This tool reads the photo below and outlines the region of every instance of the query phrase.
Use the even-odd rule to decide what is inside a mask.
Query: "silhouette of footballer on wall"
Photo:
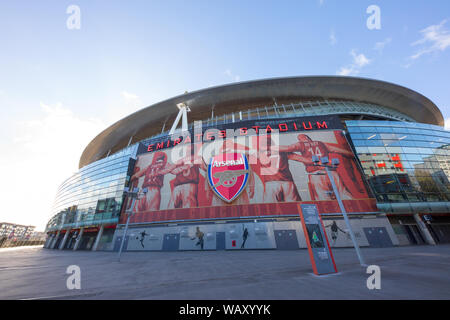
[[[202,251],[204,247],[204,234],[197,225],[196,230],[196,232],[195,237],[191,238],[191,240],[198,238],[198,242],[196,244],[197,247],[199,244]]]
[[[149,235],[147,233],[146,235],[145,229],[144,231],[140,233],[140,240],[139,237],[136,237],[137,240],[138,238],[141,244],[142,248],[144,248],[144,244],[143,242],[145,238],[145,236]]]
[[[241,247],[241,249],[245,247],[245,244],[247,239],[249,235],[248,229],[245,227],[243,231],[243,241]]]
[[[340,231],[345,234],[347,234],[347,232],[339,228],[336,222],[337,221],[333,221],[331,225],[326,226],[326,228],[330,227],[331,233],[331,237],[333,241],[333,245],[335,244],[338,236],[338,231]]]

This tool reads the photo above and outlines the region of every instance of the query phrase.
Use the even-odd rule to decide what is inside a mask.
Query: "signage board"
[[[186,144],[211,142],[217,139],[223,139],[271,133],[277,131],[281,133],[306,132],[320,130],[342,130],[343,126],[338,116],[316,116],[315,117],[287,118],[270,119],[248,120],[198,127],[181,135],[167,135],[145,141],[142,143],[147,146],[146,149],[141,146],[138,151],[138,154],[149,152],[153,152]]]
[[[314,273],[318,275],[336,273],[337,269],[334,260],[324,229],[322,221],[315,204],[300,204],[300,215],[304,233],[307,244]]]

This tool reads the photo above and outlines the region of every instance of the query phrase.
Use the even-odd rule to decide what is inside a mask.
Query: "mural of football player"
[[[175,178],[170,182],[173,186],[173,190],[171,196],[168,207],[169,209],[180,208],[188,208],[197,207],[197,198],[199,178],[199,165],[196,164],[186,163],[182,161],[176,164],[176,167],[170,173],[174,174]]]
[[[298,142],[287,146],[279,146],[279,152],[300,152],[304,160],[305,168],[309,176],[309,187],[312,200],[334,200],[335,197],[330,180],[326,174],[316,174],[320,172],[324,173],[324,169],[319,166],[315,166],[312,160],[312,156],[323,157],[328,157],[331,152],[347,158],[353,159],[353,153],[350,151],[330,143],[326,143],[319,141],[313,141],[307,134],[300,134],[297,136]],[[346,187],[340,176],[336,171],[332,171],[331,173],[334,178],[339,194],[343,200],[354,199],[351,193]]]
[[[168,205],[168,209],[197,207],[198,205],[197,197],[198,193],[199,173],[199,169],[200,165],[195,162],[192,156],[188,155],[172,164],[168,164],[163,168],[153,173],[155,176],[163,176],[169,173],[175,175],[175,178],[170,181],[172,191]],[[191,150],[190,146],[183,147],[186,155]]]
[[[197,190],[199,194],[198,201],[197,201],[199,206],[210,206],[212,202],[215,197],[214,193],[209,185],[207,181],[208,177],[208,169],[203,158],[203,149],[202,144],[197,145],[199,146],[194,146],[194,150],[193,161],[198,166],[199,172],[199,181]]]
[[[303,163],[309,161],[302,155],[296,154],[294,148],[288,148],[285,146],[276,146],[270,135],[260,136],[260,149],[258,153],[257,164],[253,166],[254,169],[260,178],[264,186],[263,202],[268,203],[302,201],[301,197],[294,182],[292,174],[289,167],[289,160],[297,161]],[[261,139],[267,139],[265,144],[261,144]]]
[[[134,174],[131,180],[131,185],[135,184],[137,179],[144,176],[144,180],[141,187],[149,189],[144,198],[143,198],[138,201],[137,210],[141,212],[145,211],[154,210],[159,210],[161,202],[161,188],[163,187],[164,179],[164,175],[161,170],[167,166],[167,155],[163,152],[156,152],[153,156],[151,164],[147,167],[141,170]]]
[[[130,181],[129,186],[130,190],[132,190],[137,187],[139,186],[139,182],[140,178],[137,178],[133,179],[133,177],[142,169],[138,166],[135,166],[134,170],[133,171],[132,177]],[[132,203],[131,199],[128,200],[126,211],[130,210]],[[138,203],[135,203],[134,207],[132,211],[136,211],[136,206],[137,208]]]

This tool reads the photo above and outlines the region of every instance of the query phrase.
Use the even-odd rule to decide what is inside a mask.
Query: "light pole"
[[[131,197],[132,199],[132,203],[130,209],[124,212],[128,215],[126,224],[121,244],[119,251],[118,258],[119,263],[120,261],[121,255],[124,243],[127,233],[129,222],[130,219],[132,215],[134,215],[133,209],[135,204],[136,199],[140,198],[139,197],[139,188],[134,188],[130,191],[130,187],[125,187],[124,189],[124,193],[127,197]],[[144,187],[141,194],[145,195],[148,191],[148,189]]]
[[[352,229],[344,206],[337,188],[333,177],[331,171],[335,171],[337,167],[340,163],[338,158],[331,159],[331,165],[329,165],[329,161],[328,157],[320,157],[320,161],[318,156],[313,156],[312,160],[315,166],[319,166],[325,168],[327,174],[330,181],[341,211],[345,221],[348,229],[359,260],[361,266],[366,266],[358,244],[357,243],[355,236]]]

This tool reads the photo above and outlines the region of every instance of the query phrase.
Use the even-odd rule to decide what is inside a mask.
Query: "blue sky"
[[[420,92],[438,105],[446,119],[450,119],[450,2],[446,0],[423,1],[337,0],[255,1],[147,1],[27,1],[17,0],[0,2],[0,145],[3,151],[0,160],[0,172],[5,183],[0,188],[1,197],[13,199],[0,214],[0,220],[36,225],[42,230],[51,212],[51,207],[58,185],[77,170],[79,156],[88,142],[104,128],[126,115],[143,107],[184,92],[227,83],[271,77],[344,74],[379,79],[399,84]],[[365,10],[371,5],[378,5],[381,11],[381,30],[369,30],[365,23],[370,16]],[[78,5],[81,13],[81,29],[69,30],[66,25],[69,15],[65,12],[70,5]],[[26,198],[29,205],[21,205]]]

